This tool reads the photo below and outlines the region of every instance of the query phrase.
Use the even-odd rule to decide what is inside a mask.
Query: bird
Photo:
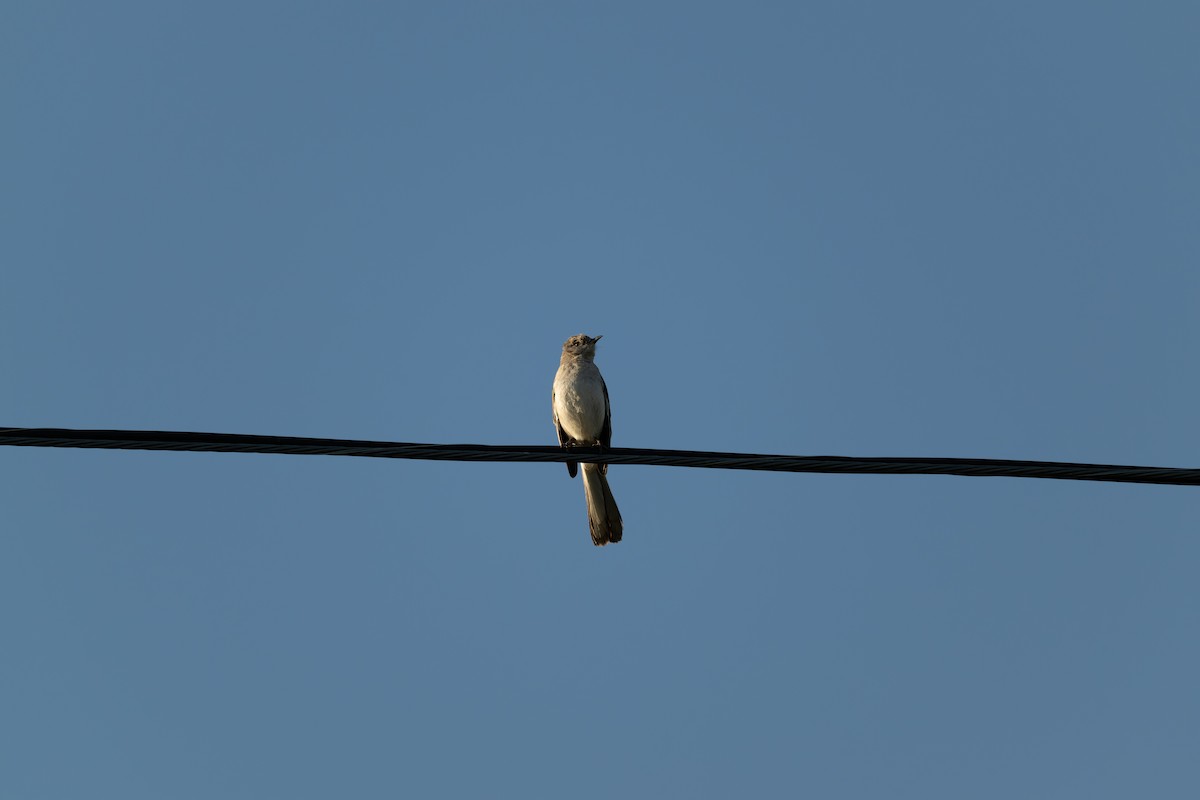
[[[553,417],[559,442],[562,447],[595,446],[603,449],[611,446],[612,429],[609,396],[603,377],[594,363],[596,344],[602,337],[579,334],[571,337],[563,344],[560,365],[555,376],[552,392]],[[607,480],[607,465],[583,463],[583,479],[591,537],[594,545],[601,546],[622,541],[623,521]],[[567,461],[566,466],[571,479],[577,475],[578,461]]]

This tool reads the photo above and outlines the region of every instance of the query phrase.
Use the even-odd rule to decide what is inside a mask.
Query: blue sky
[[[549,392],[562,340],[578,332],[604,335],[597,359],[611,390],[616,446],[870,456],[961,456],[1197,466],[1200,212],[1200,11],[1194,3],[1047,3],[8,3],[1,24],[0,340],[5,426],[135,428],[494,444],[553,444]],[[5,524],[0,543],[0,794],[21,798],[798,796],[948,798],[1194,796],[1200,787],[1197,492],[1191,488],[941,477],[784,475],[637,467],[609,471],[627,525],[624,543],[599,550],[589,543],[581,484],[558,466],[10,448],[0,454]]]

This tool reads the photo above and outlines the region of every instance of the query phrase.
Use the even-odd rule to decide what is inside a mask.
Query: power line
[[[753,454],[626,448],[612,448],[602,451],[587,446],[568,450],[555,446],[453,445],[189,432],[119,430],[82,430],[35,428],[0,428],[0,445],[18,446],[346,456],[456,461],[515,462],[564,462],[569,460],[611,464],[669,466],[792,472],[869,474],[941,474],[970,476],[1015,477],[1200,486],[1200,469],[1110,465],[990,459],[758,455]]]

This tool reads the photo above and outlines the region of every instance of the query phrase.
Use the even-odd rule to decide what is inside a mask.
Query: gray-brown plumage
[[[593,362],[596,344],[600,338],[578,334],[564,342],[559,368],[553,386],[552,403],[555,425],[560,445],[611,447],[611,413],[607,388],[599,371]],[[583,478],[592,541],[597,546],[620,541],[623,533],[623,522],[606,477],[607,465],[584,463]],[[569,475],[574,478],[577,473],[578,462],[566,462]]]

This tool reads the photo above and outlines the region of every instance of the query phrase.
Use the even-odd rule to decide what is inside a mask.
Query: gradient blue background
[[[8,2],[1,22],[0,359],[5,389],[0,425],[164,429],[446,442],[552,444],[549,391],[562,340],[577,332],[605,335],[597,358],[613,395],[615,445],[803,454],[964,456],[1200,466],[1196,353],[1200,335],[1200,7],[1193,2],[423,3],[60,3]],[[581,485],[560,466],[1,448],[3,531],[0,540],[0,795],[15,798],[513,797],[1194,798],[1200,790],[1200,496],[1194,488],[970,478],[782,475],[640,467],[610,471],[626,522],[626,542],[600,551],[589,544]]]

